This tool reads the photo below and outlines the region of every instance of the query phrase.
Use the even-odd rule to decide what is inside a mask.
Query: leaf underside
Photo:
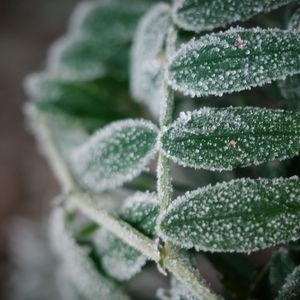
[[[214,186],[209,186],[190,192],[176,199],[162,216],[160,226],[160,233],[164,240],[171,240],[177,245],[184,248],[190,248],[194,247],[198,250],[217,252],[250,252],[266,248],[270,246],[298,239],[300,235],[300,226],[298,221],[300,214],[300,181],[298,177],[292,177],[287,179],[280,178],[272,180],[266,179],[242,179],[234,180],[228,183],[221,183]]]
[[[289,75],[293,75],[300,72],[300,35],[294,31],[286,31],[274,29],[266,30],[258,28],[252,29],[243,29],[238,27],[219,33],[207,35],[197,40],[193,40],[183,46],[175,55],[172,59],[169,66],[169,82],[173,88],[191,96],[201,96],[214,95],[221,96],[225,93],[230,93],[247,89],[257,86],[261,86],[275,80],[283,79]]]
[[[251,107],[242,107],[210,108],[206,107],[194,112],[181,113],[180,117],[163,133],[161,140],[162,148],[166,155],[181,165],[197,168],[202,168],[212,170],[231,170],[234,168],[247,166],[251,164],[259,164],[267,161],[276,159],[281,160],[298,155],[300,150],[300,114],[283,110],[267,109]]]
[[[297,266],[293,271],[286,279],[285,283],[278,293],[278,298],[277,296],[276,300],[298,300],[300,297],[300,266]]]

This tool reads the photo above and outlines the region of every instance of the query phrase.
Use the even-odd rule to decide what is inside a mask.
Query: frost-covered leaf
[[[101,257],[102,266],[109,275],[119,280],[127,280],[129,279],[139,272],[146,262],[147,258],[138,251],[128,245],[105,229],[101,229],[95,237],[97,248]],[[151,193],[136,193],[136,194],[128,198],[125,202],[121,210],[121,217],[129,223],[131,223],[143,233],[150,237],[154,236],[156,220],[159,212],[159,205],[155,194]]]
[[[279,250],[274,253],[273,254],[271,260],[270,266],[269,279],[274,296],[275,295],[276,295],[278,291],[283,285],[287,277],[293,270],[296,267],[288,252],[285,248],[280,248]]]
[[[294,1],[295,0],[217,0],[177,0],[174,5],[173,12],[173,17],[176,24],[180,27],[184,29],[198,32],[213,29],[217,27],[223,27],[233,22],[246,20],[261,12],[267,12],[271,10]]]
[[[300,72],[300,34],[294,31],[286,31],[274,29],[267,30],[258,28],[252,29],[243,29],[239,27],[230,29],[224,32],[204,36],[197,40],[193,40],[184,45],[174,56],[171,60],[169,67],[169,82],[173,88],[191,96],[219,95],[247,89],[257,86],[261,86],[275,80],[283,79],[289,75],[293,75]]]
[[[121,47],[121,44],[117,41],[106,43],[99,38],[98,39],[74,34],[72,35],[67,35],[56,42],[50,49],[48,63],[48,67],[50,71],[61,78],[68,80],[78,80],[82,81],[93,80],[108,75],[122,79],[127,77],[127,73],[129,52],[129,45]]]
[[[157,128],[152,123],[142,120],[129,120],[115,122],[94,133],[88,141],[73,151],[70,159],[70,163],[80,183],[85,187],[95,191],[100,191],[122,185],[123,183],[132,179],[140,173],[154,155],[156,151]]]
[[[298,239],[300,235],[299,217],[300,213],[300,181],[297,176],[286,179],[281,178],[272,180],[266,179],[240,179],[225,183],[221,183],[214,186],[208,186],[185,194],[174,201],[162,216],[160,226],[160,235],[165,240],[170,240],[179,246],[185,248],[190,248],[194,247],[199,250],[218,252],[248,252],[266,248],[270,246]]]
[[[79,4],[72,15],[70,27],[70,30],[77,32],[83,35],[98,38],[109,43],[117,40],[118,41],[124,43],[130,42],[135,32],[138,21],[150,4],[140,0],[103,0],[101,1],[87,1]]]
[[[58,79],[46,73],[33,74],[26,78],[25,84],[25,88],[28,95],[35,103],[38,108],[42,111],[57,114],[62,114],[78,118],[84,121],[97,123],[99,128],[101,123],[108,123],[114,120],[124,117],[117,105],[117,101],[120,96],[111,85],[118,83],[111,80],[102,80],[99,84],[88,82],[71,82]],[[120,89],[124,89],[123,85],[119,83]],[[105,88],[101,87],[102,84]]]
[[[294,30],[298,32],[300,32],[300,8],[298,8],[294,13],[291,18],[288,24],[288,29],[290,30]]]
[[[130,72],[131,82],[131,92],[134,98],[138,101],[144,102],[155,116],[159,116],[161,98],[163,97],[163,93],[164,65],[166,58],[164,55],[164,46],[169,27],[171,23],[170,8],[167,4],[159,3],[152,8],[142,19],[139,24],[134,40],[131,56],[131,68]]]
[[[283,97],[290,101],[288,104],[290,108],[290,106],[297,109],[299,107],[300,101],[300,75],[299,74],[292,76],[288,76],[284,81],[280,82],[279,86],[280,86],[281,93]],[[299,32],[300,32],[300,7],[292,16],[288,25],[288,29],[291,30],[295,30]]]
[[[169,290],[161,289],[157,290],[157,295],[158,299],[163,300],[198,300],[198,298],[192,295],[189,290],[188,288],[185,284],[178,280],[174,277],[172,277],[171,282],[171,287]]]
[[[286,279],[285,283],[282,287],[278,294],[277,300],[298,300],[300,297],[300,266],[297,266],[293,271]]]
[[[290,158],[299,154],[300,148],[300,114],[281,110],[268,109],[249,107],[210,108],[207,107],[193,112],[181,113],[180,117],[163,133],[161,140],[162,148],[166,155],[182,165],[197,168],[201,168],[213,170],[230,170],[236,167],[245,166],[252,164],[258,164],[269,160]]]
[[[104,300],[114,300],[129,299],[118,287],[98,272],[92,262],[88,258],[84,250],[77,245],[75,241],[70,235],[65,226],[63,209],[56,209],[52,214],[50,222],[50,236],[54,251],[56,252],[60,259],[61,271],[60,273],[69,284],[75,287],[80,294],[87,300],[103,299]]]

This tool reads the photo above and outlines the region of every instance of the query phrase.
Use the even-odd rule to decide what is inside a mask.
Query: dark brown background
[[[0,282],[1,286],[0,293],[0,299],[9,299],[9,292],[6,288],[10,269],[7,247],[8,243],[7,239],[10,234],[10,225],[15,216],[20,215],[39,220],[46,214],[49,206],[49,201],[56,192],[58,188],[45,162],[38,152],[33,138],[27,130],[22,110],[26,99],[22,86],[23,79],[29,73],[40,70],[44,67],[47,49],[52,42],[66,30],[67,20],[75,4],[76,0],[0,0]]]

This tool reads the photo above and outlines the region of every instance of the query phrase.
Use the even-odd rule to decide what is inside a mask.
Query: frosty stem
[[[211,300],[218,298],[207,288],[198,271],[193,267],[191,263],[180,251],[171,241],[165,241],[164,250],[162,253],[161,262],[162,266],[166,268],[174,274],[176,278],[185,283],[190,289],[194,295],[200,299]],[[157,172],[157,188],[160,205],[160,214],[169,206],[172,201],[172,197],[173,189],[171,179],[171,171],[169,159],[160,150],[159,154]],[[172,122],[172,118],[174,106],[174,92],[165,79],[164,86],[164,98],[162,99],[163,103],[161,105],[160,128],[162,130]],[[166,46],[166,59],[169,59],[175,49],[176,37],[176,30],[174,26],[172,26],[169,31]]]
[[[40,113],[35,112],[31,116],[38,124],[37,128],[39,141],[44,150],[47,159],[53,171],[60,183],[64,192],[69,195],[67,198],[69,203],[81,211],[91,219],[117,236],[123,241],[156,262],[160,259],[160,255],[157,246],[156,242],[150,239],[142,234],[126,222],[115,216],[109,213],[104,209],[97,205],[92,196],[80,190],[72,176],[66,163],[60,153],[50,130],[47,125],[47,119]],[[181,258],[176,249],[169,247],[169,252],[164,258],[164,266],[180,280],[184,282],[190,287],[194,294],[199,296],[202,299],[215,299],[207,287],[202,283],[194,269],[188,265],[186,261]],[[162,170],[165,171],[166,161],[162,165]],[[170,183],[170,177],[165,177]],[[170,194],[165,194],[167,195],[171,198]]]

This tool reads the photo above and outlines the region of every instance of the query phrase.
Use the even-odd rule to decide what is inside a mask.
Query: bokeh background
[[[40,221],[45,217],[50,205],[50,198],[58,192],[58,187],[45,161],[38,152],[34,139],[26,128],[23,112],[23,107],[26,100],[22,85],[25,76],[29,73],[43,69],[47,49],[54,40],[65,32],[68,18],[77,1],[73,0],[0,0],[0,299],[5,300],[10,299],[10,288],[8,284],[11,267],[9,256],[9,239],[11,224],[20,216]]]

